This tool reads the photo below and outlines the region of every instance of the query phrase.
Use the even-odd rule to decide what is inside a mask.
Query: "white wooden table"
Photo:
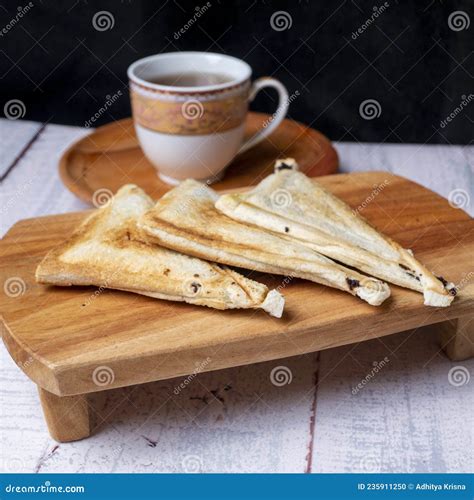
[[[449,383],[448,374],[453,367],[462,366],[473,376],[474,361],[450,362],[439,349],[437,333],[432,326],[363,343],[277,361],[201,374],[177,396],[168,397],[180,380],[176,379],[95,394],[91,398],[92,410],[99,422],[106,422],[87,440],[59,445],[48,436],[35,386],[14,363],[1,345],[1,371],[0,470],[16,472],[427,472],[469,472],[473,470],[473,380],[457,387]],[[57,173],[57,163],[63,148],[87,132],[82,128],[0,120],[1,235],[18,219],[48,214],[79,210],[87,207],[62,186]],[[473,214],[474,147],[336,143],[343,170],[387,170],[414,180],[447,197],[456,188],[469,194],[471,203],[464,209]],[[279,365],[289,368],[292,378],[291,384],[278,387],[271,384],[270,371]],[[386,355],[390,361],[365,387],[354,395],[353,390]]]

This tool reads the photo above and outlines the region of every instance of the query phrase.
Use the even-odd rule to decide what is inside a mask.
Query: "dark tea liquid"
[[[168,86],[185,87],[193,87],[214,85],[232,82],[233,78],[229,75],[216,73],[186,72],[182,73],[178,73],[153,77],[146,80],[151,83]]]

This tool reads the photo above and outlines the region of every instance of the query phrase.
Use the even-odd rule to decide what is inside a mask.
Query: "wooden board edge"
[[[0,319],[2,326],[2,339],[5,346],[11,357],[18,367],[24,372],[26,376],[36,384],[47,391],[60,396],[61,392],[59,386],[59,381],[53,368],[46,363],[43,359],[30,351],[17,340],[2,317]]]
[[[233,340],[225,344],[208,345],[204,347],[199,347],[182,354],[181,363],[187,367],[179,371],[167,366],[169,352],[153,353],[139,360],[134,358],[104,359],[100,361],[100,366],[94,362],[81,362],[64,366],[50,367],[44,378],[33,378],[30,373],[25,372],[36,384],[59,396],[68,396],[88,393],[186,376],[193,372],[197,364],[203,367],[201,371],[211,371],[280,359],[374,339],[471,315],[474,299],[470,298],[451,310],[442,308],[435,310],[433,314],[427,315],[425,320],[420,322],[414,311],[409,318],[400,319],[395,323],[389,324],[378,317],[355,341],[353,335],[353,320],[349,318],[337,324],[337,333],[344,332],[344,336],[339,340],[318,344],[318,332],[328,333],[332,327],[326,324],[304,328],[297,333],[289,333],[298,337],[298,344],[285,342],[279,343],[275,333],[268,334],[262,342],[267,346],[259,352],[255,352],[255,338]],[[113,381],[104,385],[97,385],[93,378],[94,370],[105,367],[113,374]],[[219,346],[219,356],[227,361],[213,360],[209,353],[214,349]],[[123,381],[121,376],[124,372],[128,373]],[[301,341],[305,342],[305,348],[301,348]],[[202,362],[208,358],[212,359],[207,363]],[[225,356],[225,350],[229,350],[229,355]]]
[[[91,197],[86,195],[84,191],[78,187],[77,183],[72,180],[68,173],[67,165],[68,163],[67,161],[69,156],[74,150],[77,146],[85,137],[73,142],[62,154],[58,164],[58,171],[60,179],[63,185],[73,194],[81,200],[87,203],[91,203]]]
[[[7,240],[12,237],[12,234],[22,226],[37,220],[45,221],[46,220],[58,220],[63,219],[69,217],[73,217],[84,218],[88,215],[92,213],[95,209],[86,209],[86,210],[45,215],[37,217],[33,217],[19,220],[13,224],[3,236],[0,240],[0,249],[4,243],[6,245]]]
[[[393,179],[414,184],[424,191],[429,192],[432,196],[442,200],[447,203],[449,203],[446,198],[417,182],[399,175],[381,170],[368,171],[347,173],[339,173],[322,176],[317,178],[313,178],[314,182],[320,182],[321,179],[350,177],[371,175],[388,177]],[[12,232],[17,229],[19,225],[30,222],[35,220],[58,219],[69,216],[84,217],[92,212],[96,209],[92,208],[86,210],[56,214],[44,215],[44,216],[22,219],[13,224],[3,236],[0,240],[0,248],[5,241],[10,237]],[[237,188],[217,191],[218,194],[239,193],[248,191],[252,186]],[[451,208],[464,216],[462,220],[471,220],[472,218],[467,212],[459,208]]]

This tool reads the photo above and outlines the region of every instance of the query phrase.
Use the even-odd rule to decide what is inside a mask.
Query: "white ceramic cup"
[[[176,184],[185,179],[192,178],[210,183],[221,178],[226,167],[236,155],[246,151],[260,142],[274,131],[285,117],[289,102],[287,90],[277,79],[263,77],[251,83],[251,67],[242,60],[226,55],[203,52],[177,52],[154,55],[137,61],[128,68],[133,117],[137,136],[145,155],[156,168],[161,179],[170,184]],[[276,112],[260,131],[244,143],[245,121],[249,104],[260,90],[266,87],[274,88],[278,92],[279,102]],[[209,75],[226,77],[224,83],[196,86],[168,85],[169,77],[188,73],[199,74],[208,81]],[[160,79],[166,81],[166,85],[159,83]]]

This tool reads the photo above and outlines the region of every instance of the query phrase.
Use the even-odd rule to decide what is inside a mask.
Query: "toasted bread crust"
[[[308,248],[286,240],[268,231],[236,222],[218,211],[214,205],[218,197],[212,190],[196,181],[187,180],[168,193],[156,203],[155,207],[138,220],[138,226],[148,240],[178,251],[184,251],[189,254],[224,264],[277,274],[299,277],[339,289],[360,297],[372,304],[378,305],[389,296],[390,292],[387,285],[344,267]],[[186,207],[186,215],[182,216],[183,207]],[[349,283],[358,283],[350,287]]]
[[[263,228],[279,234],[285,239],[297,242],[315,250],[328,257],[395,284],[423,293],[426,305],[441,306],[448,306],[454,298],[455,292],[453,283],[444,283],[436,277],[408,251],[390,238],[380,233],[350,207],[319,184],[298,171],[290,162],[284,161],[289,165],[284,168],[276,166],[275,173],[266,178],[248,193],[223,195],[216,203],[217,209],[235,220]],[[290,203],[283,204],[275,203],[274,193],[285,193]]]
[[[37,282],[62,286],[81,285],[91,285],[128,291],[168,300],[176,300],[220,309],[237,308],[261,308],[268,294],[268,288],[264,285],[239,275],[233,271],[208,262],[173,251],[145,241],[136,227],[136,220],[154,205],[152,201],[139,187],[128,185],[120,189],[108,206],[98,209],[86,219],[70,238],[47,254],[36,270]],[[269,311],[281,316],[283,301],[279,310]]]

